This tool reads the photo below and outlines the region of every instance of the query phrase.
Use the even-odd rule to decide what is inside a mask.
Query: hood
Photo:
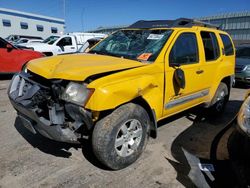
[[[250,65],[250,58],[236,58],[236,65],[241,65],[239,66],[244,65],[245,66],[246,65]]]
[[[30,61],[27,66],[28,70],[39,75],[44,77],[48,79],[62,79],[79,81],[83,81],[90,76],[102,73],[121,70],[142,66],[145,66],[146,64],[135,61],[122,58],[101,55],[87,54],[76,54],[74,55],[64,55],[45,58],[38,59]]]

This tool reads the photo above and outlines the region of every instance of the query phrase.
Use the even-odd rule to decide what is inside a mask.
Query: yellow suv
[[[142,153],[149,136],[157,137],[157,121],[200,104],[212,108],[214,112],[221,112],[228,101],[234,73],[235,61],[235,51],[230,35],[209,24],[189,19],[176,19],[178,20],[139,21],[126,28],[113,33],[96,45],[87,54],[75,54],[44,58],[30,61],[22,72],[14,76],[10,85],[8,93],[11,102],[17,112],[25,127],[34,133],[39,133],[51,139],[64,142],[79,143],[87,136],[92,139],[92,146],[95,155],[103,164],[112,169],[121,169],[133,163]]]

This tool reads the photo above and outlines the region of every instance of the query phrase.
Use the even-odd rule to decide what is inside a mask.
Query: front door
[[[71,53],[73,53],[77,51],[77,48],[75,43],[71,36],[67,37],[65,37],[58,41],[57,45],[60,49],[59,48],[58,54]]]
[[[166,54],[166,60],[165,79],[165,91],[163,115],[165,116],[169,116],[201,103],[206,96],[208,95],[209,91],[203,83],[203,72],[199,56],[201,41],[197,39],[197,32],[181,32],[176,35],[174,42]],[[180,68],[184,73],[185,83],[185,87],[181,88],[178,84],[175,77],[175,71]]]

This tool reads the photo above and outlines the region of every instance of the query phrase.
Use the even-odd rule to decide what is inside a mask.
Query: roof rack
[[[152,28],[164,28],[181,27],[189,27],[198,26],[212,28],[219,29],[219,26],[193,19],[183,18],[178,18],[180,19],[172,20],[153,20],[149,21],[141,20],[136,22],[128,27],[129,28],[139,28],[143,29],[143,28],[147,29]]]

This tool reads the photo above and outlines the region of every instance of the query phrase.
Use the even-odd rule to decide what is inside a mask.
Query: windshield
[[[237,49],[236,53],[236,57],[239,58],[250,58],[250,47],[241,47]]]
[[[51,36],[49,37],[42,42],[45,43],[46,43],[50,45],[54,44],[57,39],[61,37],[58,36]]]
[[[142,61],[149,61],[151,62],[155,60],[159,54],[164,44],[165,44],[172,32],[172,30],[166,29],[157,29],[153,30],[121,30],[111,35],[102,41],[93,48],[91,49],[89,53],[93,53],[112,56],[119,57]]]

